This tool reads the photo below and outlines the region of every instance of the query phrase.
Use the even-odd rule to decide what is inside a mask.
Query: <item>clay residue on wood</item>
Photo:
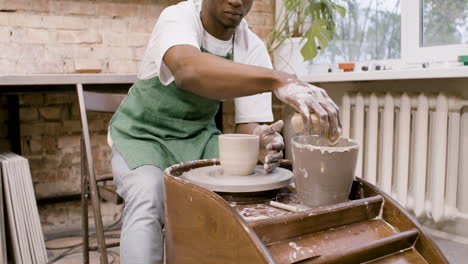
[[[262,204],[239,205],[236,205],[233,206],[236,210],[243,218],[244,220],[249,221],[253,221],[263,219],[272,218],[274,217],[287,215],[293,213],[284,210],[273,207],[268,205],[268,203],[264,203]]]

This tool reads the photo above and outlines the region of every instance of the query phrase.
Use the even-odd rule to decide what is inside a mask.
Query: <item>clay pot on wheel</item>
[[[249,175],[253,174],[258,161],[259,147],[259,138],[257,135],[245,134],[223,134],[218,137],[219,145],[219,153],[221,166],[223,169],[225,175]]]
[[[355,174],[355,170],[359,148],[359,144],[356,140],[345,138],[339,138],[336,144],[330,145],[327,140],[315,135],[308,136],[297,136],[292,139],[293,169],[298,197],[303,204],[313,208],[322,206],[335,204],[347,201],[351,188]]]

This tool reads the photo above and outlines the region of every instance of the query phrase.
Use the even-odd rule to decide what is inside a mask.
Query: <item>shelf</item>
[[[433,79],[456,78],[468,78],[468,69],[467,65],[462,67],[453,68],[423,69],[391,70],[366,72],[349,72],[327,73],[322,73],[312,74],[305,76],[300,76],[301,80],[309,83],[332,82],[364,81],[389,80],[421,79]]]
[[[38,85],[71,85],[80,83],[83,84],[129,84],[134,82],[137,78],[135,74],[26,74],[21,75],[0,75],[0,86],[15,86]]]

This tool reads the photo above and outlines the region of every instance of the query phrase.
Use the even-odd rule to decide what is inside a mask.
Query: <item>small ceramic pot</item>
[[[258,161],[259,149],[259,136],[248,134],[223,134],[219,136],[219,151],[220,163],[225,175],[248,175],[253,174]]]
[[[297,194],[299,199],[303,204],[313,208],[322,206],[335,204],[347,201],[351,188],[355,174],[355,170],[359,148],[359,144],[356,140],[345,138],[339,138],[338,141],[331,146],[327,140],[315,135],[308,136],[297,136],[292,139],[293,169]]]

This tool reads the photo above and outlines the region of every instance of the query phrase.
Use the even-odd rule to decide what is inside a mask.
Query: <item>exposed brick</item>
[[[65,134],[81,133],[81,122],[78,120],[64,120],[63,123],[63,130]]]
[[[255,13],[250,13],[246,18],[250,26],[258,26],[273,25],[274,23],[274,16],[273,14],[265,13],[257,13],[253,12]]]
[[[65,153],[61,158],[61,160],[59,166],[62,168],[69,168],[75,165],[78,166],[80,163],[81,158],[80,157],[80,153],[78,152],[75,152],[71,153]]]
[[[3,139],[0,138],[0,151],[3,152],[11,151],[12,149],[11,144],[9,140]]]
[[[51,31],[44,29],[38,29],[28,28],[24,29],[18,28],[20,29],[12,29],[11,32],[11,40],[18,43],[51,43],[55,42],[57,36],[57,32]]]
[[[109,58],[110,50],[107,46],[101,45],[102,46],[97,46],[93,47],[92,54],[92,58],[100,60],[107,59]]]
[[[67,16],[44,16],[43,19],[43,23],[44,27],[49,28],[57,29],[72,30],[85,30],[89,29],[89,20],[87,17]]]
[[[141,47],[146,46],[149,40],[150,36],[149,34],[141,33],[130,33],[126,35],[128,36],[127,40],[127,45],[130,47]]]
[[[16,65],[15,71],[18,73],[26,74],[30,74],[53,73],[63,73],[63,63],[59,60],[47,58],[43,60],[23,59],[18,61]]]
[[[32,1],[28,0],[13,0],[15,1],[10,1],[0,2],[0,9],[8,10],[25,11],[45,12],[49,11],[49,0],[36,0]]]
[[[254,26],[260,24],[265,24],[265,20],[263,16],[255,16],[255,13],[249,13],[245,18],[251,29],[253,25]]]
[[[110,49],[110,56],[113,60],[116,59],[133,59],[135,56],[133,49],[125,47],[126,48],[120,47],[113,47],[108,49]]]
[[[105,161],[103,160],[99,160],[99,161],[95,163],[95,168],[97,176],[98,175],[107,175],[112,173],[112,170],[110,164],[110,160]]]
[[[72,104],[67,104],[65,105],[61,105],[62,110],[61,111],[61,115],[60,119],[63,120],[67,120],[72,119],[71,116],[71,112],[70,107],[71,109]]]
[[[61,54],[68,54],[64,56],[64,58],[69,59],[76,59],[95,58],[94,53],[95,55],[94,47],[90,45],[71,44],[73,45],[61,46],[59,46],[58,49]]]
[[[114,3],[104,2],[106,3],[102,3],[97,6],[97,15],[108,16],[121,16],[125,17],[132,16],[137,16],[138,12],[138,6],[133,4],[121,3]]]
[[[109,123],[105,120],[90,120],[88,121],[89,125],[89,130],[94,132],[98,132],[102,131],[106,132],[108,128]]]
[[[107,69],[109,73],[137,73],[138,71],[138,64],[136,61],[132,60],[112,60],[108,65],[108,69]]]
[[[10,26],[20,27],[37,28],[41,28],[43,25],[42,20],[43,22],[43,18],[42,15],[38,14],[28,13],[20,13],[14,12],[16,13],[6,13],[10,15],[8,16],[8,22]],[[3,12],[1,16],[4,16]]]
[[[97,6],[95,1],[62,1],[58,0],[60,1],[51,1],[50,4],[50,12],[53,13],[61,14],[82,15],[91,16],[96,14],[96,12]]]
[[[70,118],[73,119],[80,119],[80,112],[79,108],[78,103],[74,103],[74,104],[70,106],[70,111],[71,113]],[[90,116],[89,118],[91,118]]]
[[[275,11],[275,6],[273,1],[269,0],[258,0],[254,1],[251,12],[260,12],[269,13],[273,14]]]
[[[12,29],[10,33],[12,42],[16,42],[21,45],[22,44],[26,42],[24,41],[27,37],[27,30],[26,28],[16,27],[13,29]]]
[[[33,0],[35,1],[30,1],[31,3],[31,10],[37,12],[48,12],[49,10],[49,0]]]
[[[20,118],[22,122],[25,121],[33,121],[38,119],[38,112],[36,108],[28,107],[21,107],[20,110]]]
[[[10,27],[0,27],[0,42],[10,42],[11,37],[10,34],[12,30]]]
[[[21,54],[22,46],[16,43],[7,43],[0,41],[0,50],[8,50],[8,52],[0,52],[0,59],[5,59],[15,61],[13,60],[17,60],[19,55],[17,54]],[[3,68],[0,67],[0,72],[4,73],[3,72]]]
[[[43,135],[45,131],[44,127],[45,127],[44,123],[25,123],[21,125],[20,126],[20,135],[23,136],[39,136]]]
[[[64,73],[73,73],[74,71],[74,60],[72,59],[64,59],[63,62],[63,69]]]
[[[130,32],[147,33],[151,33],[156,23],[156,18],[150,19],[142,19],[132,18],[131,20],[130,18],[129,31]]]
[[[93,31],[59,31],[58,33],[57,40],[59,43],[70,44],[97,44],[102,43],[102,38],[100,33]]]
[[[5,10],[15,11],[24,10],[30,10],[31,8],[31,2],[33,1],[23,0],[17,0],[13,1],[4,1],[0,2],[0,9]]]
[[[24,105],[29,106],[36,106],[44,104],[44,95],[40,94],[38,95],[23,95],[19,96],[19,102],[20,106]]]
[[[44,98],[44,103],[45,105],[60,104],[65,104],[77,102],[77,97],[75,93],[71,93],[67,94],[46,94]]]
[[[88,111],[87,114],[89,120],[93,119],[100,120],[109,121],[112,116],[112,113],[99,112],[95,111]]]
[[[20,132],[21,136],[33,136],[52,135],[57,135],[61,133],[62,132],[61,125],[60,123],[56,122],[42,122],[40,123],[24,123],[20,125]]]
[[[60,120],[62,115],[61,116],[62,111],[62,107],[56,106],[53,106],[49,107],[43,107],[39,108],[39,110],[40,116],[46,120]]]
[[[72,135],[68,136],[62,136],[57,139],[57,147],[60,149],[68,149],[72,147],[75,148],[80,146],[80,135]]]
[[[31,139],[30,141],[29,139],[29,144],[30,152],[33,154],[41,153],[43,150],[42,140],[40,139]]]
[[[137,47],[139,48],[135,48],[135,59],[142,60],[143,58],[144,53],[146,49],[146,47]]]
[[[108,32],[103,32],[102,34],[103,44],[106,45],[105,48],[109,48],[106,46],[126,46],[124,45],[128,42],[127,41],[126,35],[120,33]]]
[[[52,56],[54,55],[50,53],[44,46],[45,45],[29,43],[31,44],[21,43],[12,43],[10,48],[9,50],[13,53],[17,53],[10,57],[11,59],[24,60],[31,60],[36,62],[37,63],[48,58],[54,57]]]
[[[60,152],[60,151],[57,146],[57,137],[53,136],[47,136],[47,135],[42,137],[42,146],[44,151],[48,154],[59,154]]]
[[[149,18],[158,18],[163,9],[161,6],[157,5],[154,4],[154,2],[150,2],[152,3],[148,5],[140,5],[139,8],[138,13],[138,17]]]
[[[107,142],[107,125],[104,133],[102,133],[98,134],[94,133],[90,136],[91,144],[93,147],[107,150],[110,150],[110,147],[108,147]],[[98,152],[102,155],[105,155],[102,157],[108,157],[101,151]]]
[[[102,32],[124,33],[128,32],[129,21],[127,19],[116,17],[98,17],[90,20],[90,24],[89,27]]]
[[[0,26],[7,26],[12,25],[9,22],[9,17],[11,13],[7,13],[3,12],[5,13],[0,16]],[[0,9],[2,5],[2,1],[0,0]]]
[[[15,73],[16,67],[16,62],[11,60],[4,59],[0,59],[0,69],[2,69],[2,74],[11,74]]]
[[[74,62],[74,66],[75,72],[82,73],[98,73],[102,71],[102,64],[99,60],[93,59],[75,59]]]

